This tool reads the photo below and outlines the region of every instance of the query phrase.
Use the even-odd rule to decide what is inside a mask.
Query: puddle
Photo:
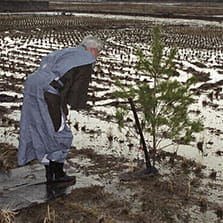
[[[72,189],[88,187],[94,185],[100,186],[102,184],[91,177],[87,177],[82,174],[76,172],[72,172],[72,169],[69,170],[69,174],[76,176],[77,181],[74,185],[66,183],[62,183],[54,184],[47,185],[45,181],[45,168],[41,165],[36,165],[20,167],[20,168],[13,169],[7,172],[0,172],[0,209],[20,210],[21,209],[35,204],[39,204],[56,198],[63,195],[71,193]]]

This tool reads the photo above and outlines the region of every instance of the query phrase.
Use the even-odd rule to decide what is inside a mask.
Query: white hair
[[[98,38],[94,36],[90,35],[89,35],[85,37],[84,38],[80,44],[81,45],[88,49],[91,48],[95,48],[99,53],[103,48],[103,42]]]

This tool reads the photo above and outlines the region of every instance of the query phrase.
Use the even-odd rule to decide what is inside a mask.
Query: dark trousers
[[[62,118],[61,117],[62,113],[61,112],[61,107],[60,96],[49,92],[45,92],[44,95],[44,97],[48,107],[48,111],[54,126],[55,131],[57,132],[59,129],[61,125]]]

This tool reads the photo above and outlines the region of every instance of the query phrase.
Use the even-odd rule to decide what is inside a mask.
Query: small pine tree
[[[173,142],[180,141],[189,144],[192,139],[192,133],[199,132],[202,130],[202,124],[201,120],[192,120],[189,118],[188,109],[190,105],[194,102],[193,96],[190,90],[191,87],[194,83],[194,78],[190,78],[183,84],[174,78],[175,69],[176,71],[174,60],[177,52],[177,48],[171,48],[167,57],[164,56],[164,45],[161,40],[159,28],[155,27],[152,31],[152,35],[151,56],[146,56],[140,48],[136,54],[138,58],[136,65],[137,72],[142,72],[144,75],[149,77],[152,82],[141,82],[134,85],[125,86],[119,81],[116,82],[116,86],[120,89],[114,93],[116,96],[125,100],[126,100],[130,97],[133,99],[136,106],[142,113],[145,126],[144,130],[150,134],[152,138],[152,145],[149,147],[152,148],[153,154],[156,154],[158,146],[164,137],[170,138]],[[125,119],[129,110],[129,106],[121,106],[117,108],[116,115],[120,128],[124,127]]]

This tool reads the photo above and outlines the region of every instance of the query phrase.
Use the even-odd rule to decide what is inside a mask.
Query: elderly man
[[[67,182],[75,180],[75,178],[67,175],[62,168],[66,159],[68,151],[71,145],[73,136],[65,121],[68,113],[67,105],[69,105],[74,109],[79,109],[84,108],[87,98],[87,92],[93,71],[92,66],[96,61],[96,59],[102,49],[103,45],[101,40],[93,36],[86,36],[78,47],[67,48],[53,52],[43,58],[39,68],[32,74],[28,77],[25,83],[23,104],[22,108],[20,124],[20,139],[18,153],[18,164],[23,165],[35,159],[45,165],[47,182]]]

